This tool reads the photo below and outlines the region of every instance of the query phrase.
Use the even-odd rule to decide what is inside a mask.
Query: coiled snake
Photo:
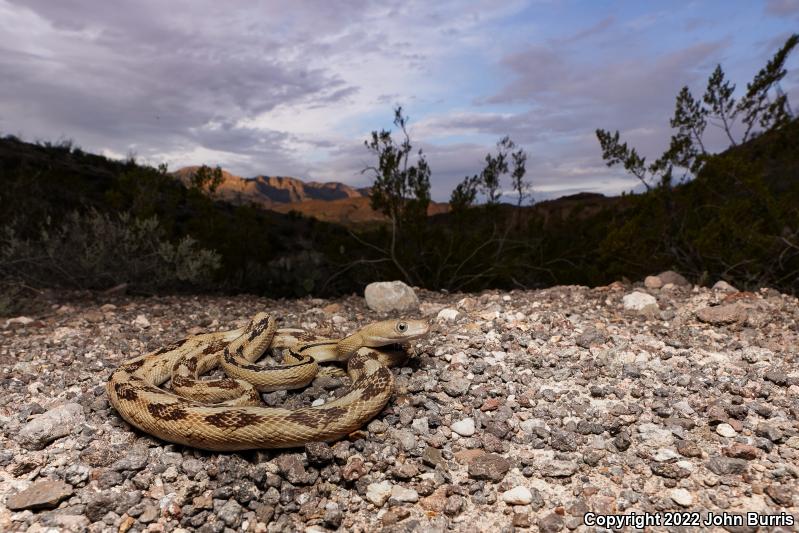
[[[273,316],[261,312],[244,328],[192,336],[151,353],[128,360],[112,373],[106,387],[110,402],[124,419],[132,425],[164,440],[207,450],[228,451],[261,448],[283,448],[301,446],[308,442],[336,440],[356,430],[382,410],[392,394],[393,376],[387,366],[396,363],[397,354],[373,349],[416,339],[428,332],[429,323],[419,320],[389,320],[370,324],[341,340],[312,338],[302,330],[277,328]],[[317,363],[324,361],[348,361],[347,370],[352,382],[345,395],[322,405],[295,409],[263,407],[259,392],[303,387],[313,380],[319,369]],[[269,348],[284,351],[284,365],[270,367],[251,364]],[[229,377],[215,380],[200,380],[198,376],[220,365]],[[172,394],[158,387],[171,378]]]

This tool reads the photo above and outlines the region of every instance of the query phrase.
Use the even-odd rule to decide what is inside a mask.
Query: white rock
[[[151,326],[151,324],[144,314],[140,314],[138,315],[137,315],[133,322],[133,325],[142,328],[147,328]]]
[[[647,276],[644,280],[644,284],[646,288],[653,289],[660,289],[663,285],[663,281],[657,276]]]
[[[716,428],[716,432],[720,435],[724,437],[731,438],[736,437],[737,433],[730,424],[724,423],[720,423]]]
[[[467,418],[451,424],[451,430],[458,434],[462,436],[467,437],[474,435],[475,431],[475,421],[471,418]]]
[[[522,486],[518,486],[507,491],[502,494],[502,500],[506,503],[512,505],[526,505],[532,502],[532,492],[526,487]]]
[[[681,457],[676,451],[668,448],[659,448],[653,456],[653,459],[658,462],[662,462],[667,461]]]
[[[83,408],[79,403],[68,403],[54,408],[38,416],[23,426],[16,437],[22,447],[33,450],[41,449],[54,440],[70,434],[74,430],[78,430],[85,419]]]
[[[418,501],[419,496],[416,490],[406,488],[400,485],[394,485],[391,490],[390,497],[398,501],[402,502],[413,503]]]
[[[651,423],[642,423],[637,428],[641,439],[645,445],[653,447],[664,447],[673,443],[673,436],[671,431],[655,424]]]
[[[670,497],[674,502],[683,507],[689,507],[693,502],[693,497],[691,493],[687,490],[683,488],[676,488],[670,491]]]
[[[626,295],[623,298],[623,306],[625,310],[646,313],[656,312],[659,310],[656,299],[651,295],[641,292],[636,291]]]
[[[456,309],[450,308],[443,308],[437,315],[437,320],[442,321],[453,321],[458,318],[459,313]]]
[[[25,316],[20,316],[16,317],[10,318],[5,321],[5,327],[8,327],[14,324],[25,325],[32,323],[35,319]]]
[[[392,484],[388,481],[382,481],[378,483],[372,483],[367,486],[366,497],[369,501],[378,507],[380,507],[387,501],[391,494],[392,490]]]
[[[713,285],[712,289],[721,291],[726,292],[738,292],[738,290],[734,287],[725,281],[719,280]]]
[[[413,289],[401,281],[394,281],[390,282],[376,282],[368,284],[365,289],[364,295],[368,307],[379,312],[402,311],[408,311],[418,309],[419,305],[419,301]]]

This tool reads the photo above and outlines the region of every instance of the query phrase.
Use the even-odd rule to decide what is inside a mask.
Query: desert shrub
[[[80,289],[105,289],[121,283],[128,283],[132,290],[147,291],[159,289],[187,287],[201,287],[209,282],[215,270],[219,269],[220,257],[216,252],[198,247],[196,241],[189,236],[184,236],[176,243],[167,241],[156,217],[141,219],[125,213],[116,216],[91,209],[85,213],[74,211],[68,214],[59,225],[47,220],[42,224],[38,235],[31,238],[19,238],[12,225],[4,227],[0,243],[0,270],[7,276],[23,280],[34,286]]]

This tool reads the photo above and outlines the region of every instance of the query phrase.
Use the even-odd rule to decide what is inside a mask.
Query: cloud
[[[618,129],[646,154],[662,152],[669,137],[668,121],[676,93],[683,84],[695,87],[726,54],[745,55],[789,27],[755,33],[753,14],[742,15],[754,34],[730,33],[718,23],[713,10],[693,3],[670,11],[640,9],[633,15],[609,8],[591,8],[565,18],[559,4],[549,2],[474,0],[410,0],[318,2],[174,0],[167,4],[153,0],[84,3],[77,0],[0,0],[0,131],[35,139],[71,138],[84,149],[111,154],[137,153],[141,160],[176,165],[217,163],[240,175],[272,174],[364,185],[371,179],[360,171],[372,161],[363,143],[370,131],[391,127],[392,106],[402,103],[411,118],[410,130],[415,146],[423,148],[433,171],[433,196],[443,201],[461,178],[479,172],[485,155],[506,134],[529,152],[528,172],[542,196],[576,188],[609,193],[632,187],[636,182],[602,163],[594,128]],[[773,24],[794,11],[795,1],[772,1],[755,11]],[[797,91],[795,74],[790,72],[783,86],[792,97]]]
[[[765,7],[765,11],[767,14],[780,17],[785,16],[799,15],[799,0],[768,0]]]

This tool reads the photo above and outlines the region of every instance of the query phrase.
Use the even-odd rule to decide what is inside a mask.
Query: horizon
[[[298,3],[285,10],[277,3],[238,6],[191,3],[165,11],[157,2],[86,6],[64,3],[0,0],[4,49],[0,62],[7,75],[0,85],[0,132],[29,140],[69,138],[84,150],[120,159],[133,152],[141,162],[156,165],[165,161],[171,170],[193,165],[217,165],[237,176],[292,176],[307,182],[340,182],[356,188],[370,186],[372,179],[359,171],[371,162],[363,142],[372,130],[392,129],[393,105],[402,105],[410,119],[409,132],[415,149],[422,148],[432,169],[432,198],[441,203],[462,178],[480,171],[485,154],[506,134],[528,152],[528,175],[536,202],[586,191],[613,196],[640,187],[635,178],[605,166],[594,129],[621,130],[622,138],[651,159],[667,148],[675,96],[684,84],[699,98],[716,63],[721,64],[738,95],[794,30],[799,19],[798,0],[771,0],[764,2],[684,2],[665,8],[631,2],[506,2],[500,7],[488,2],[425,4],[351,2],[345,5]],[[796,109],[799,93],[796,54],[790,56],[782,86]],[[721,132],[707,128],[713,150],[726,148]]]

